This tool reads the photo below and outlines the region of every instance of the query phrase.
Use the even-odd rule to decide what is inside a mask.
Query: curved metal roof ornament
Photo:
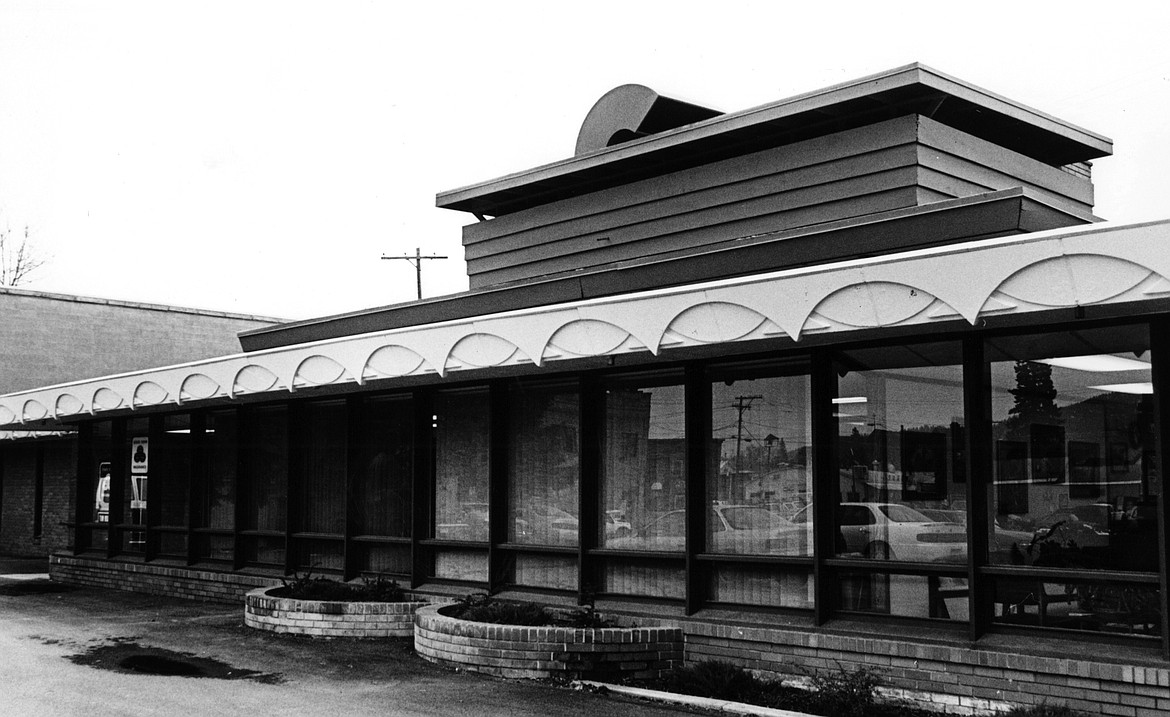
[[[724,113],[660,95],[648,87],[636,84],[628,84],[614,88],[601,97],[589,111],[583,123],[576,142],[575,154],[579,155],[607,148],[624,142],[702,121]]]

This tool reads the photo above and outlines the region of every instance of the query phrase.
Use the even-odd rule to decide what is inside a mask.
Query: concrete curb
[[[610,692],[654,701],[687,706],[750,717],[817,717],[805,713],[746,704],[742,703],[620,685],[593,681],[577,680],[571,684],[576,689],[606,690]]]

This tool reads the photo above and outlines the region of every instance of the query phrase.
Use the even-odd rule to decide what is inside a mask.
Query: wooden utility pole
[[[407,260],[416,268],[417,290],[418,300],[422,300],[421,275],[421,261],[425,259],[444,259],[448,258],[447,256],[433,255],[425,256],[421,255],[419,247],[414,255],[392,256],[383,255],[381,259],[400,260]]]

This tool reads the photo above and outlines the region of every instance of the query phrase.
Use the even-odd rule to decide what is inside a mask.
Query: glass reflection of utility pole
[[[445,256],[435,255],[424,256],[420,254],[420,249],[416,247],[416,251],[415,255],[391,256],[383,255],[380,259],[389,260],[406,260],[414,266],[416,270],[417,294],[418,299],[422,300],[421,277],[421,261],[427,259],[445,259],[449,257]]]
[[[756,399],[762,399],[763,395],[753,395],[749,396],[739,396],[735,398],[736,403],[731,407],[736,409],[738,413],[737,423],[736,444],[736,453],[734,477],[739,478],[741,474],[741,448],[743,440],[743,419],[745,411],[750,410],[752,401]]]

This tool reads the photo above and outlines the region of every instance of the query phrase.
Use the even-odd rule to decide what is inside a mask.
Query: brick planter
[[[683,629],[676,627],[630,627],[596,628],[540,627],[489,624],[466,621],[443,614],[450,606],[431,605],[419,609],[415,615],[415,649],[417,654],[430,661],[503,677],[516,678],[545,678],[557,676],[585,679],[610,680],[622,677],[650,678],[659,676],[669,669],[682,663],[684,648]]]
[[[419,607],[429,604],[425,602],[348,602],[303,600],[270,596],[269,592],[279,588],[261,588],[249,591],[245,597],[245,624],[250,627],[280,633],[301,634],[316,637],[411,637],[414,632],[414,613]]]

